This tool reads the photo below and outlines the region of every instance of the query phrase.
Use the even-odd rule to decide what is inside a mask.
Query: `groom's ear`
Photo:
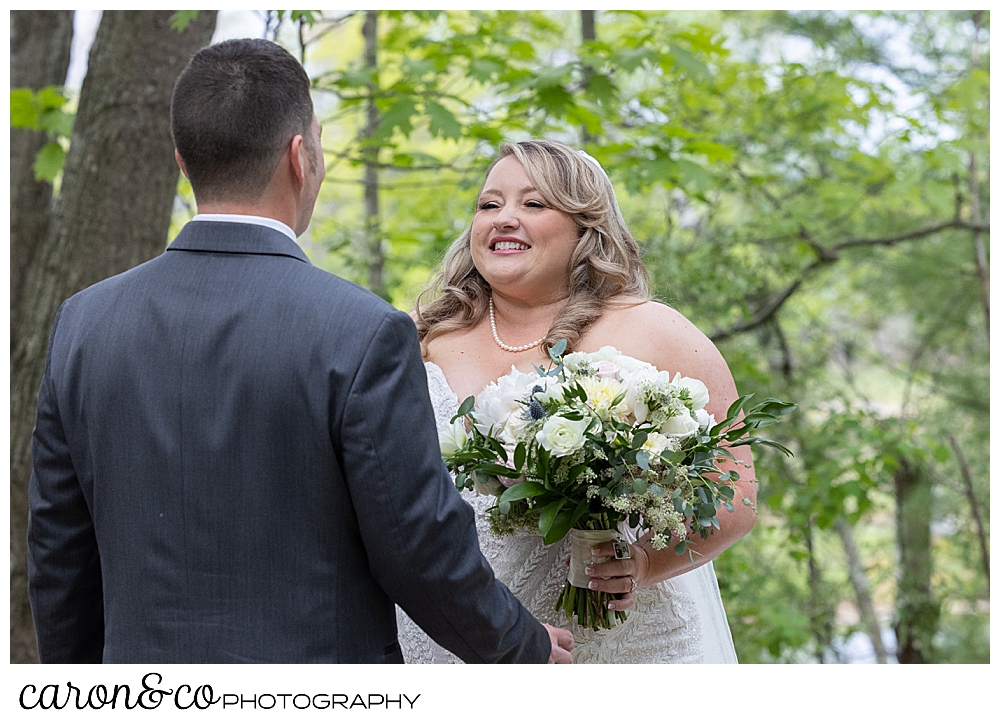
[[[187,179],[189,176],[182,158],[177,150],[175,148],[175,159],[181,171]]]
[[[297,186],[300,190],[305,185],[306,177],[306,165],[308,162],[306,150],[304,147],[304,139],[302,135],[295,135],[291,141],[289,148],[289,160],[292,173]]]

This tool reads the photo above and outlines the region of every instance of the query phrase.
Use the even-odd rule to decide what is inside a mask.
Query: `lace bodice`
[[[714,573],[709,564],[689,574],[635,592],[635,605],[628,612],[628,620],[609,630],[594,631],[571,624],[554,606],[566,580],[569,538],[547,547],[540,536],[526,531],[499,538],[491,532],[485,513],[494,498],[463,491],[462,496],[475,510],[480,547],[498,577],[539,621],[571,630],[575,638],[574,663],[689,663],[735,659],[727,624],[722,649],[729,649],[716,656],[712,650],[707,658],[703,638],[701,600],[714,598],[719,601],[711,621],[717,629],[719,613],[726,625]],[[397,607],[400,643],[407,663],[462,663],[459,659],[435,643]],[[457,410],[459,402],[439,366],[426,362],[429,390],[438,427],[446,425]],[[623,531],[631,540],[630,531]]]

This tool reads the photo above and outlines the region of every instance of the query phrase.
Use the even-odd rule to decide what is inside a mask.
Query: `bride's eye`
[[[533,200],[525,202],[525,205],[530,208],[547,208],[543,202]]]
[[[490,200],[492,201],[482,201],[478,203],[477,208],[480,210],[494,209],[499,208],[498,202]]]

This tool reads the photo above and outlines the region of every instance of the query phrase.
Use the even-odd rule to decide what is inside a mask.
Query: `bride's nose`
[[[493,226],[498,230],[516,228],[519,224],[516,214],[512,208],[508,205],[504,205],[493,218]]]

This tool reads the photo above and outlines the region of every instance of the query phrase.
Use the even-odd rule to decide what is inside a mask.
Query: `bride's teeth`
[[[516,242],[510,242],[503,241],[497,242],[494,246],[494,250],[525,250],[528,248],[526,245],[520,244]]]

